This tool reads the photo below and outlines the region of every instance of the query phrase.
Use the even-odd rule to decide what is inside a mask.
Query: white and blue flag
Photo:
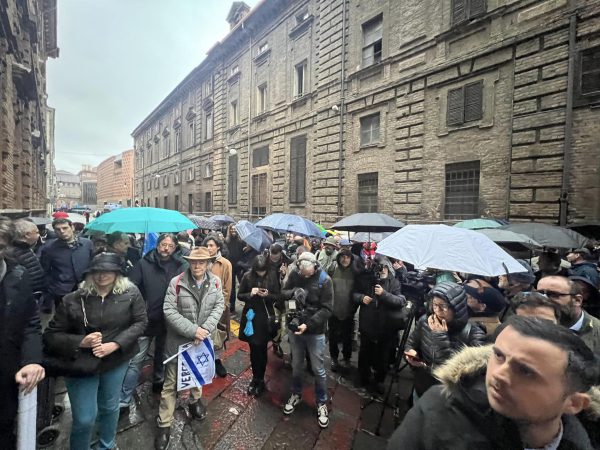
[[[215,375],[215,356],[213,344],[210,338],[205,338],[198,346],[191,343],[184,344],[179,346],[177,381],[177,391],[185,390],[196,387],[200,387],[211,383]]]

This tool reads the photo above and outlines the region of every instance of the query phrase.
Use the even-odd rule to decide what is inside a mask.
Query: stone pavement
[[[356,389],[351,381],[355,378],[356,352],[353,356],[353,367],[349,372],[334,374],[329,369],[329,358],[327,358],[330,422],[328,429],[321,429],[317,423],[313,378],[306,372],[302,403],[290,417],[282,414],[282,408],[290,393],[291,379],[291,368],[288,354],[281,360],[270,350],[266,378],[267,390],[258,398],[253,398],[245,394],[251,378],[249,348],[235,337],[221,357],[229,373],[226,378],[215,378],[212,384],[204,388],[203,399],[208,408],[208,418],[201,422],[192,420],[183,404],[178,403],[172,428],[170,450],[185,449],[383,449],[394,428],[393,412],[391,407],[386,407],[380,432],[381,437],[373,435],[383,406],[382,401],[376,401],[361,409],[362,405],[368,403],[370,396],[363,389]],[[151,392],[151,382],[142,382],[138,388],[129,416],[120,418],[117,442],[121,450],[153,449],[153,441],[156,430],[156,418],[160,396]],[[402,370],[398,384],[394,384],[393,394],[399,389],[400,418],[404,415],[411,384],[409,370]],[[65,396],[65,411],[58,425],[61,431],[58,441],[51,449],[68,449],[68,434],[70,426],[70,414],[67,397]],[[152,369],[149,365],[144,367],[142,379],[147,379]],[[391,395],[388,404],[394,404],[395,395]],[[237,330],[237,323],[232,323]]]

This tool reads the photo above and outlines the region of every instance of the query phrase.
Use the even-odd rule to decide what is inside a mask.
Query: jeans
[[[94,426],[97,422],[99,438],[98,450],[106,450],[114,448],[119,416],[119,393],[127,367],[127,362],[111,370],[98,375],[74,378],[66,377],[65,382],[71,406],[73,422],[70,438],[70,450],[89,450]]]
[[[333,316],[329,318],[328,325],[328,331],[330,356],[333,360],[337,360],[339,355],[339,344],[342,343],[342,351],[344,359],[349,360],[352,354],[352,335],[354,328],[354,316],[343,320],[338,319]]]
[[[138,339],[139,352],[131,359],[124,379],[121,391],[120,402],[120,407],[128,406],[131,402],[132,395],[138,384],[139,376],[141,369],[153,339],[155,343],[154,358],[154,366],[153,383],[162,383],[164,379],[164,368],[163,361],[166,335],[160,335],[158,336],[143,336]]]
[[[315,389],[316,399],[318,404],[326,403],[328,398],[326,383],[326,372],[324,366],[325,338],[325,334],[308,334],[296,335],[292,332],[288,333],[292,356],[292,393],[302,395],[302,383],[304,368],[305,355],[308,351],[315,380]]]

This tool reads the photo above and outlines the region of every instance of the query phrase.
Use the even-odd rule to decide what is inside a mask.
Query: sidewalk
[[[372,435],[380,416],[382,405],[380,401],[374,402],[361,410],[361,405],[367,403],[370,398],[364,390],[355,389],[350,380],[354,380],[356,363],[355,358],[350,373],[333,374],[329,369],[330,360],[327,356],[330,423],[328,429],[322,429],[317,425],[313,378],[306,372],[303,402],[291,416],[284,416],[282,408],[290,393],[291,371],[288,354],[281,360],[269,348],[269,359],[266,376],[267,390],[257,399],[245,394],[251,378],[249,350],[247,345],[234,337],[221,358],[229,373],[226,378],[215,378],[212,384],[204,387],[203,400],[208,408],[208,418],[200,422],[191,419],[183,405],[178,403],[172,428],[170,450],[181,449],[353,449],[383,449],[394,428],[392,408],[386,408],[380,433],[381,437]],[[156,430],[156,418],[160,396],[151,392],[151,383],[143,382],[138,388],[129,416],[120,419],[117,443],[121,450],[153,449],[153,441]],[[51,449],[68,449],[68,434],[70,427],[70,408],[65,397],[65,410],[59,424],[61,433],[57,442]],[[399,389],[401,409],[400,416],[403,417],[411,384],[409,370],[403,370],[400,375]],[[143,381],[151,374],[151,366],[144,366]],[[395,385],[388,404],[394,404]],[[238,324],[232,320],[232,329],[237,333]],[[286,352],[286,341],[283,347]]]

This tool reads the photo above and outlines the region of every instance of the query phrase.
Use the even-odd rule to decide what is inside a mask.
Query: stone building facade
[[[90,165],[83,165],[78,175],[81,183],[81,188],[82,204],[88,206],[93,209],[96,209],[97,201],[97,168]]]
[[[103,161],[97,166],[96,171],[97,180],[96,191],[97,203],[100,208],[103,204],[111,203],[120,204],[123,206],[133,206],[133,196],[134,164],[133,160],[134,154],[133,150],[127,150],[118,155],[110,157]]]
[[[70,208],[80,204],[82,199],[81,192],[81,184],[79,175],[63,170],[58,170],[55,172],[56,190],[56,199],[55,208]]]
[[[234,2],[230,33],[212,48],[206,57],[133,132],[136,155],[136,197],[148,204],[199,212],[222,212],[243,218],[278,212],[294,212],[328,224],[357,211],[380,211],[411,222],[453,221],[480,216],[565,223],[600,221],[600,3],[589,0],[418,0],[411,2],[338,0],[264,1],[251,11],[244,11],[242,2]]]
[[[51,149],[53,133],[47,133],[46,74],[45,64],[48,57],[58,57],[56,26],[56,0],[30,0],[26,1],[0,0],[0,206],[0,211],[4,214],[46,213],[49,205],[46,181],[47,172],[52,163],[48,153]]]

